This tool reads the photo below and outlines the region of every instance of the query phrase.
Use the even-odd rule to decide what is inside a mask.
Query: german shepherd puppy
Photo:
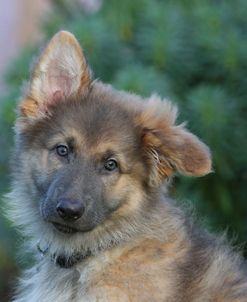
[[[28,245],[36,255],[33,267],[24,273],[13,301],[18,302],[92,302],[97,301],[128,302],[166,302],[214,302],[247,301],[247,277],[243,259],[226,245],[223,240],[198,229],[167,195],[166,189],[169,180],[175,172],[190,176],[203,176],[211,171],[210,149],[182,125],[175,125],[177,108],[169,102],[154,95],[147,100],[129,93],[114,90],[111,86],[93,80],[80,45],[72,34],[63,31],[56,34],[49,43],[37,61],[25,94],[19,106],[19,112],[15,127],[16,135],[12,192],[8,195],[9,213],[11,219],[29,241]]]

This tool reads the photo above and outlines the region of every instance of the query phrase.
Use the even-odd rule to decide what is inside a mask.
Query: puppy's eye
[[[108,159],[104,164],[104,168],[109,171],[113,171],[117,169],[118,168],[118,164],[117,164],[116,160],[112,159]]]
[[[56,152],[59,156],[63,157],[67,157],[69,152],[68,147],[65,145],[58,145],[56,148]]]

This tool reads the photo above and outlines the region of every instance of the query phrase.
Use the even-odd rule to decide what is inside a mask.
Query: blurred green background
[[[175,179],[175,185],[172,193],[183,203],[188,201],[192,203],[204,225],[211,230],[217,232],[227,229],[230,238],[234,237],[236,242],[241,245],[247,256],[246,236],[247,232],[247,134],[247,17],[247,0],[222,1],[206,0],[175,0],[171,1],[153,0],[131,0],[119,1],[111,0],[103,1],[98,9],[93,11],[83,9],[79,1],[52,1],[52,9],[42,22],[42,30],[47,40],[59,29],[65,29],[74,33],[81,43],[96,77],[116,86],[148,97],[153,91],[171,99],[178,104],[180,111],[179,121],[187,120],[189,129],[198,135],[211,147],[215,172],[201,179],[185,178]],[[8,87],[8,94],[0,97],[0,188],[1,196],[8,191],[9,181],[9,160],[13,138],[12,126],[15,116],[14,108],[24,79],[28,79],[30,64],[40,45],[34,47],[26,47],[20,54],[16,61],[11,64],[5,77]],[[16,248],[20,241],[8,222],[0,215],[0,301],[6,301],[18,270],[16,262]]]

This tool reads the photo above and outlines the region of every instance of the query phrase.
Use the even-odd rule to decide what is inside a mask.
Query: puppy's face
[[[92,81],[90,71],[78,42],[71,33],[61,32],[55,35],[41,55],[33,71],[27,93],[20,105],[20,113],[16,123],[16,160],[18,166],[15,172],[15,180],[19,191],[15,194],[23,202],[29,203],[22,212],[18,210],[18,219],[22,220],[22,224],[40,225],[56,236],[75,237],[79,240],[98,230],[110,233],[120,234],[120,224],[129,225],[152,206],[164,180],[177,171],[186,175],[202,176],[211,170],[211,162],[208,148],[197,138],[181,126],[175,126],[176,108],[166,101],[161,101],[156,95],[145,101],[134,95],[113,90],[110,86]],[[103,241],[103,237],[96,239]]]
[[[139,127],[134,124],[133,114],[121,105],[108,98],[106,103],[92,92],[84,99],[71,99],[51,109],[49,117],[43,118],[25,129],[21,135],[21,141],[26,147],[23,157],[27,168],[26,173],[32,177],[27,184],[30,188],[30,192],[35,192],[34,199],[40,209],[40,216],[57,231],[71,235],[76,232],[86,232],[91,230],[101,223],[114,212],[142,200],[147,186],[147,168],[144,157],[141,151],[141,132]],[[96,85],[93,89],[97,89]]]

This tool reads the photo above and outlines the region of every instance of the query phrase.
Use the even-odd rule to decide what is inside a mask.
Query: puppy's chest
[[[114,254],[106,254],[97,258],[81,264],[77,267],[77,272],[78,276],[76,282],[74,280],[73,301],[78,302],[109,301],[114,302],[130,301],[134,302],[141,301],[164,301],[175,295],[173,293],[176,270],[173,257],[161,257],[162,250],[154,249],[150,247],[145,247],[140,254],[140,247],[120,255]]]
[[[179,285],[176,278],[178,271],[177,263],[181,261],[184,253],[182,249],[178,249],[177,244],[161,244],[155,240],[150,240],[140,245],[125,249],[119,248],[101,254],[96,257],[90,257],[81,262],[71,269],[62,269],[55,266],[51,267],[49,262],[39,273],[39,277],[44,281],[39,284],[35,284],[34,292],[37,298],[37,291],[40,295],[38,300],[31,297],[28,301],[32,302],[36,301],[57,302],[122,302],[129,301],[133,302],[146,301],[158,302],[163,301],[181,301],[178,296],[180,292],[178,289]]]

